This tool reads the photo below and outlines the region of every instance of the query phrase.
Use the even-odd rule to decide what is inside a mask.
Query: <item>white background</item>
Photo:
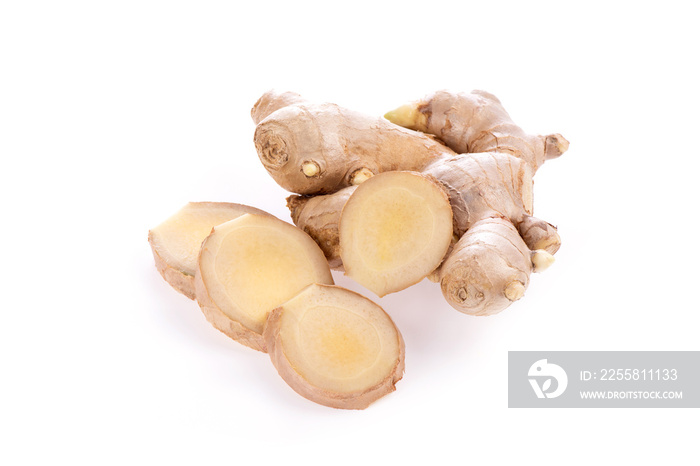
[[[698,138],[700,100],[697,15],[681,2],[468,2],[225,2],[201,1],[39,2],[26,0],[0,2],[0,201],[2,205],[2,311],[0,319],[0,463],[12,464],[160,464],[267,464],[298,461],[310,464],[588,464],[697,464],[698,409],[518,410],[507,408],[507,351],[512,350],[699,350],[697,211],[700,168]],[[535,214],[559,226],[563,244],[553,268],[533,278],[526,297],[499,315],[481,319],[460,314],[445,303],[437,286],[427,281],[381,300],[336,273],[337,283],[364,293],[381,304],[400,327],[407,345],[407,371],[396,391],[363,411],[332,410],[302,399],[279,378],[267,356],[239,345],[208,325],[195,303],[174,292],[155,272],[146,233],[190,200],[245,202],[289,220],[282,191],[256,159],[249,108],[269,88],[289,90],[377,115],[436,89],[487,90],[497,95],[518,124],[531,133],[560,132],[572,142],[567,154],[546,164],[536,175]]]

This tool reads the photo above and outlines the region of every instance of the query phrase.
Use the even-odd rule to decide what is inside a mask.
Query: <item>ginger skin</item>
[[[281,108],[292,105],[305,103],[307,101],[300,95],[293,92],[280,92],[275,90],[271,90],[262,95],[254,105],[251,111],[251,117],[255,125],[257,125],[268,116]]]
[[[532,269],[530,252],[510,221],[500,217],[488,217],[478,221],[463,235],[441,267],[439,272],[441,289],[445,298],[451,306],[462,312],[473,315],[490,315],[501,311],[522,297],[529,283],[529,276]]]
[[[325,255],[330,267],[334,269],[342,269],[342,263],[340,252],[339,224],[341,212],[345,204],[357,186],[351,186],[331,194],[310,197],[306,196],[292,195],[287,198],[287,204],[294,224],[312,237],[317,243]]]
[[[356,185],[378,173],[397,170],[421,171],[430,163],[442,157],[456,155],[453,151],[428,135],[401,127],[381,118],[371,117],[331,104],[316,104],[304,101],[297,95],[290,93],[277,93],[271,92],[262,96],[252,111],[254,121],[258,121],[254,139],[259,158],[269,173],[281,187],[291,192],[308,195],[332,193],[346,187]]]
[[[351,186],[331,194],[308,196],[292,195],[287,198],[287,206],[294,224],[312,237],[323,251],[332,269],[339,270],[343,269],[340,253],[340,246],[339,223],[342,209],[350,196],[355,190],[357,186]]]
[[[496,97],[484,91],[474,91],[468,94],[439,91],[420,100],[400,107],[386,114],[387,119],[402,126],[435,135],[456,152],[466,154],[432,164],[423,172],[433,175],[449,187],[457,231],[467,231],[454,247],[437,273],[444,296],[451,305],[462,312],[478,315],[494,314],[522,296],[528,284],[530,271],[540,272],[550,266],[561,243],[556,227],[532,216],[532,176],[546,160],[558,157],[568,149],[569,143],[560,133],[544,136],[527,134],[515,124]]]
[[[546,160],[558,157],[568,149],[569,142],[560,134],[540,135],[529,135],[514,123],[498,99],[491,94],[484,91],[475,90],[470,93],[457,93],[446,91],[439,91],[422,99],[400,107],[386,114],[387,119],[401,126],[437,136],[449,147],[458,153],[505,152],[524,160],[529,164],[533,174]]]
[[[433,176],[459,195],[451,199],[457,228],[465,232],[449,254],[438,273],[443,294],[448,302],[456,309],[472,315],[485,315],[497,313],[522,296],[529,283],[529,276],[532,271],[544,270],[554,257],[544,247],[556,250],[560,240],[555,228],[547,223],[532,216],[532,175],[528,164],[513,156],[498,152],[472,154],[456,157],[430,166],[423,172]],[[533,267],[533,256],[536,252],[538,267]],[[519,229],[529,234],[522,236]]]

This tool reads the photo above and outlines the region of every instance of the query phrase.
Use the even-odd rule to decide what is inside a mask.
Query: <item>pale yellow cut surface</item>
[[[194,276],[197,265],[197,259],[202,242],[211,232],[213,227],[238,217],[246,213],[266,214],[264,212],[252,207],[233,203],[203,202],[191,202],[165,221],[150,231],[151,242],[155,252],[165,261],[167,265],[189,276]]]
[[[340,252],[347,275],[380,296],[403,289],[416,283],[436,269],[444,257],[452,238],[452,212],[447,195],[435,181],[416,173],[408,172],[386,172],[372,177],[359,186],[349,199],[342,212],[339,229],[340,241]]]
[[[401,354],[401,341],[397,329],[387,314],[375,303],[351,291],[336,287],[311,286],[284,304],[279,326],[279,340],[289,365],[304,380],[317,389],[340,393],[362,392],[383,382],[388,378],[392,378]]]
[[[312,283],[333,284],[332,278],[328,264],[323,253],[314,241],[300,229],[271,216],[244,215],[236,219],[219,225],[203,244],[199,265],[202,280],[214,305],[230,319],[239,323],[256,333],[261,334],[268,313]]]

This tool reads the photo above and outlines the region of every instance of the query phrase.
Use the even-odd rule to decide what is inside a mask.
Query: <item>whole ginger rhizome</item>
[[[331,104],[310,102],[293,92],[268,92],[257,101],[250,113],[256,126],[254,141],[260,160],[277,184],[294,194],[286,198],[294,226],[252,206],[219,202],[192,202],[148,233],[158,271],[176,290],[197,301],[208,321],[224,334],[249,347],[267,353],[284,381],[304,398],[329,407],[360,410],[390,392],[403,375],[405,355],[404,341],[389,314],[368,298],[334,285],[331,268],[339,270],[379,296],[402,290],[426,278],[439,283],[447,303],[463,313],[480,316],[496,314],[524,296],[532,274],[550,267],[561,242],[555,226],[533,216],[533,176],[543,163],[566,152],[569,142],[557,133],[544,136],[527,134],[511,120],[498,98],[486,92],[457,93],[441,91],[402,106],[381,117],[368,116]]]

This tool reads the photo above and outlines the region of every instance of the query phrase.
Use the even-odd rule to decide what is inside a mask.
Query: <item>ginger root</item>
[[[447,303],[463,313],[482,316],[496,314],[524,296],[532,273],[547,270],[562,242],[555,226],[533,216],[533,175],[544,162],[566,152],[569,142],[560,135],[529,135],[514,123],[497,98],[487,92],[456,93],[440,91],[387,113],[384,118],[370,117],[335,105],[311,103],[296,93],[270,91],[259,98],[250,112],[255,125],[255,146],[260,160],[279,185],[295,194],[286,199],[295,227],[253,207],[222,203],[192,203],[148,233],[158,271],[175,289],[197,301],[208,321],[221,332],[249,347],[266,352],[286,383],[305,398],[328,407],[361,410],[393,390],[403,374],[405,353],[403,338],[389,316],[375,303],[351,291],[333,285],[330,268],[343,269],[348,276],[380,296],[407,288],[426,277],[439,283]]]
[[[195,300],[194,278],[198,257],[202,242],[210,233],[213,227],[247,213],[262,215],[270,215],[261,210],[250,206],[238,204],[218,202],[191,202],[155,228],[151,229],[148,234],[148,239],[151,246],[157,270],[172,287],[189,298]]]
[[[460,156],[429,166],[424,172],[432,176],[460,195],[451,197],[457,228],[465,232],[453,248],[438,272],[443,294],[450,305],[461,312],[476,315],[487,315],[500,312],[512,302],[521,298],[528,285],[530,272],[543,270],[554,260],[550,252],[558,249],[560,238],[553,226],[532,216],[532,178],[530,166],[523,160],[505,153],[491,152]],[[537,258],[537,267],[533,267],[533,257]]]
[[[290,192],[309,195],[314,194],[332,193],[346,187],[356,185],[381,172],[401,170],[410,171],[420,171],[431,162],[446,155],[454,155],[453,151],[437,141],[433,137],[395,125],[383,118],[370,117],[332,104],[316,104],[304,101],[297,95],[290,93],[278,93],[271,91],[261,97],[252,110],[253,120],[257,122],[254,138],[256,150],[263,165],[279,185]]]
[[[395,385],[402,377],[404,369],[404,343],[400,333],[389,316],[377,305],[368,299],[354,292],[335,286],[311,285],[270,313],[263,335],[271,360],[281,376],[291,388],[307,399],[326,406],[345,409],[364,409],[376,400],[395,390]]]
[[[442,197],[448,192],[453,214],[453,228],[449,229],[449,222],[443,218],[440,247],[443,257],[435,251],[428,253],[437,269],[429,278],[440,282],[443,294],[450,305],[461,312],[474,315],[493,315],[522,297],[529,284],[530,273],[543,271],[552,264],[561,241],[555,227],[531,215],[533,202],[531,168],[522,160],[504,153],[479,153],[442,159],[427,167],[423,173],[443,184]],[[395,203],[403,204],[408,212],[415,211],[421,203],[405,191],[382,198],[371,187],[384,179],[393,180],[394,190],[402,184],[408,191],[415,192],[409,183],[396,183],[397,171],[378,175],[356,188],[350,187],[332,194],[311,197],[291,196],[288,202],[295,224],[309,233],[321,246],[327,245],[327,258],[336,268],[343,264],[347,275],[380,296],[405,288],[432,273],[431,267],[417,268],[405,260],[414,252],[427,253],[428,245],[438,245],[414,234],[413,230],[426,232],[426,228],[408,227],[407,218],[401,226],[392,225],[393,215],[381,210],[373,210],[372,205],[385,208]],[[388,272],[379,273],[380,268],[375,262],[381,258],[376,243],[392,231],[394,257],[404,259],[391,270],[402,279],[411,274],[412,280],[387,281]],[[350,238],[362,237],[350,253]],[[459,239],[455,244],[449,245],[453,230]],[[353,264],[360,266],[361,273],[356,273]],[[367,192],[363,199],[358,194]]]
[[[275,90],[271,90],[262,95],[254,105],[251,111],[251,118],[256,125],[258,124],[268,116],[281,108],[292,105],[306,103],[306,100],[299,94],[292,92],[279,92]]]
[[[328,264],[321,250],[309,236],[299,229],[270,215],[247,214],[215,227],[210,235],[202,243],[195,280],[195,288],[197,301],[208,321],[217,329],[245,345],[261,351],[266,351],[262,332],[268,312],[294,296],[307,286],[316,283],[333,285],[333,281]]]
[[[332,269],[342,269],[342,260],[340,254],[340,246],[339,225],[341,212],[347,201],[358,186],[350,186],[332,194],[315,196],[311,197],[307,196],[292,195],[287,198],[287,206],[294,224],[310,235],[323,251]]]
[[[530,273],[542,271],[551,265],[561,242],[555,226],[533,216],[532,176],[545,160],[559,156],[568,148],[568,141],[558,134],[539,136],[527,134],[513,122],[497,98],[483,90],[465,94],[440,91],[420,101],[400,107],[385,116],[388,120],[413,130],[430,133],[461,154],[445,152],[429,159],[420,172],[438,180],[448,194],[453,214],[455,238],[441,267],[429,275],[431,279],[438,281],[448,302],[462,312],[479,315],[496,313],[521,297],[528,285]],[[349,267],[343,253],[342,224],[356,231],[367,231],[366,236],[377,236],[377,231],[351,224],[361,222],[363,218],[377,219],[382,216],[369,214],[358,215],[356,220],[341,221],[347,215],[338,213],[342,206],[350,204],[356,195],[348,188],[335,194],[312,197],[290,197],[288,202],[295,223],[309,233],[322,247],[332,265],[337,268],[343,261],[347,275],[353,276],[353,268]],[[343,127],[318,124],[318,138],[331,141],[350,138]],[[352,277],[380,295],[389,291],[376,274]],[[375,155],[377,159],[393,158],[397,167],[392,170],[412,170],[402,165],[404,159],[377,146]],[[366,246],[372,242],[364,238],[360,250],[370,251]],[[364,266],[373,259],[365,258],[358,263]],[[500,236],[508,242],[496,240]],[[383,131],[377,130],[380,139]]]
[[[387,119],[401,126],[437,136],[449,147],[458,153],[501,152],[507,153],[524,160],[529,164],[533,174],[546,160],[558,157],[568,149],[569,142],[559,134],[542,135],[529,135],[514,123],[498,99],[488,92],[476,90],[469,93],[458,93],[446,91],[439,91],[420,100],[402,106],[385,114]]]
[[[528,285],[530,271],[541,272],[554,263],[553,255],[562,243],[555,226],[532,216],[532,176],[546,160],[558,157],[568,149],[569,143],[560,133],[544,136],[527,134],[515,124],[496,97],[484,91],[474,91],[468,94],[439,91],[420,100],[400,107],[386,114],[387,119],[402,126],[435,135],[451,148],[462,155],[432,164],[424,172],[432,175],[449,187],[458,229],[466,231],[454,247],[437,273],[444,296],[451,305],[462,312],[477,315],[497,313],[522,296]]]

